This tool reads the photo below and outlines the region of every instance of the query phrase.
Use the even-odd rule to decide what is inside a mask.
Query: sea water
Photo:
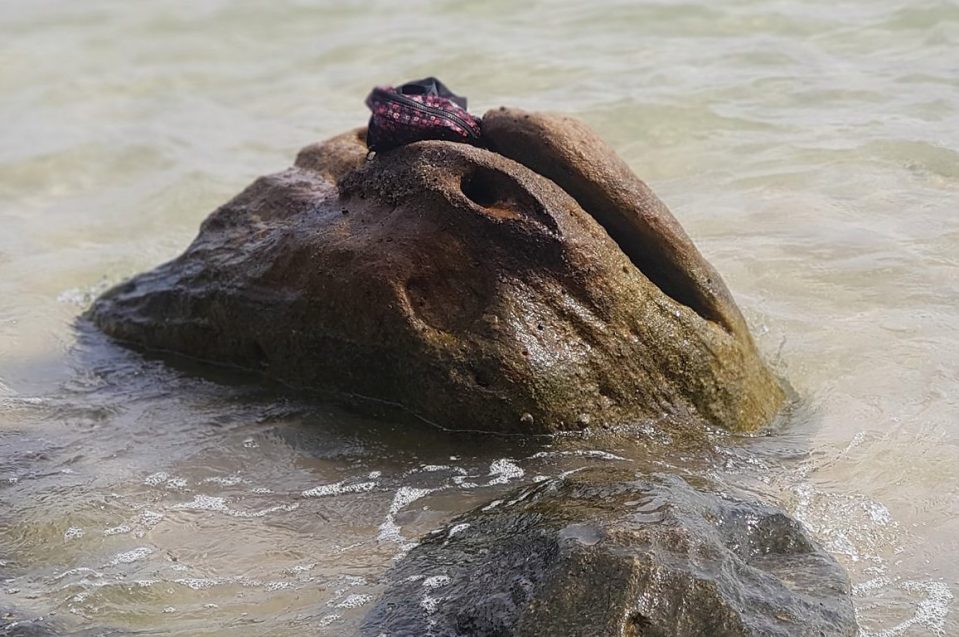
[[[514,487],[596,463],[702,472],[722,486],[771,500],[799,518],[849,571],[862,631],[872,637],[959,635],[959,258],[959,5],[948,1],[870,0],[627,2],[351,2],[187,0],[162,2],[6,0],[0,4],[0,607],[19,617],[46,617],[69,631],[100,628],[167,635],[351,635],[381,587],[383,573],[420,538],[467,509],[492,503]],[[179,254],[206,214],[259,175],[288,167],[299,147],[363,123],[368,88],[433,74],[468,96],[475,112],[501,105],[570,113],[589,121],[665,200],[733,290],[764,354],[799,395],[789,419],[764,436],[746,439],[715,434],[710,457],[648,457],[645,446],[607,436],[564,441],[478,438],[364,418],[242,378],[143,357],[74,327],[74,319],[105,287]]]

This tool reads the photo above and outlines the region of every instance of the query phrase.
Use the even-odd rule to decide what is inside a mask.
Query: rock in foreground
[[[858,634],[847,578],[842,568],[809,537],[799,523],[775,508],[733,500],[695,489],[678,477],[635,478],[631,473],[592,469],[522,489],[460,518],[413,549],[390,573],[388,588],[364,620],[362,634],[367,637],[421,635],[440,637],[536,637],[544,635],[622,637],[844,637]]]
[[[209,217],[184,255],[111,290],[97,301],[87,316],[106,333],[134,345],[256,370],[288,384],[393,404],[421,418],[454,429],[543,433],[603,424],[674,418],[750,431],[770,421],[782,404],[783,392],[758,355],[739,312],[719,276],[701,256],[666,208],[590,130],[572,120],[502,109],[486,115],[493,152],[450,142],[421,142],[367,159],[362,130],[302,150],[294,168],[260,179]]]

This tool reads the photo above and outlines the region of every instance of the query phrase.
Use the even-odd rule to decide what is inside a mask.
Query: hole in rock
[[[461,182],[461,189],[464,195],[478,205],[484,208],[492,208],[494,213],[498,211],[503,216],[516,217],[520,216],[518,208],[519,203],[506,192],[506,179],[491,170],[477,170],[464,176]]]
[[[484,370],[480,369],[474,369],[473,372],[474,382],[480,387],[485,389],[490,387],[492,383],[489,375]]]
[[[652,626],[652,623],[649,618],[638,612],[634,612],[627,618],[624,634],[627,637],[665,637],[664,633]]]
[[[507,175],[495,170],[480,167],[475,169],[462,177],[460,185],[461,190],[468,199],[485,210],[491,216],[508,219],[530,218],[544,225],[554,232],[557,228],[554,220],[542,210],[542,206],[534,197]]]

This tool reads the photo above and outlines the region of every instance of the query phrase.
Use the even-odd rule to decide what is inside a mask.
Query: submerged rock
[[[768,422],[782,405],[783,391],[758,355],[739,312],[717,273],[705,262],[668,210],[595,134],[574,120],[503,110],[486,114],[488,137],[496,152],[449,142],[421,142],[367,159],[362,129],[304,149],[292,169],[260,179],[209,216],[185,254],[108,291],[91,308],[87,316],[109,335],[139,346],[252,369],[289,384],[397,405],[418,417],[454,429],[543,432],[670,417],[750,431]]]
[[[25,623],[12,622],[8,624],[4,624],[2,619],[0,619],[0,637],[61,637],[59,634],[40,624],[31,622]]]
[[[111,629],[95,628],[87,629],[76,632],[67,632],[47,619],[41,618],[33,618],[29,619],[23,618],[18,612],[7,610],[0,610],[0,637],[121,637],[125,634]]]
[[[842,568],[812,540],[799,523],[777,509],[698,490],[676,476],[638,478],[629,472],[590,469],[512,492],[502,499],[454,520],[448,527],[429,536],[396,565],[389,575],[387,589],[363,621],[363,636],[510,637],[549,635],[623,637],[844,637],[858,634],[848,580]]]

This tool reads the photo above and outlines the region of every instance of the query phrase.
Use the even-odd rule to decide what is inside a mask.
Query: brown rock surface
[[[750,339],[744,321],[721,277],[702,256],[663,202],[629,168],[601,138],[580,120],[562,115],[528,113],[518,109],[501,108],[487,113],[484,119],[484,135],[494,150],[521,163],[558,184],[601,224],[635,265],[664,292],[709,320],[717,321],[744,340]]]
[[[676,418],[750,431],[771,420],[783,401],[781,388],[757,354],[727,289],[663,205],[593,133],[576,121],[503,110],[486,115],[491,144],[503,154],[449,142],[420,142],[367,159],[360,130],[303,149],[293,168],[258,180],[208,217],[185,254],[108,291],[87,314],[106,333],[139,346],[259,370],[268,376],[299,386],[393,403],[422,418],[450,428],[541,433],[592,425]]]

